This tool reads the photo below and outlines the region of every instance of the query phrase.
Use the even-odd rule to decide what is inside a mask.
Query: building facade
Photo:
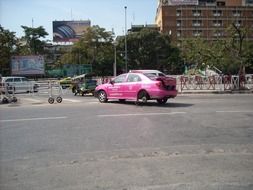
[[[233,24],[239,28],[243,28],[247,29],[247,33],[246,40],[250,40],[253,41],[253,0],[159,0],[158,5],[156,17],[156,23],[160,28],[160,32],[168,32],[171,36],[173,41],[179,41],[187,38],[196,37],[201,37],[208,40],[214,40],[218,38],[227,38],[227,28]]]

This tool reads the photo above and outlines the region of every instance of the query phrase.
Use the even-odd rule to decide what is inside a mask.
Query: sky
[[[112,31],[112,28],[116,35],[123,35],[125,28],[125,6],[127,6],[126,12],[127,18],[127,29],[131,28],[131,25],[148,24],[155,24],[155,18],[158,1],[156,0],[0,0],[0,23],[2,27],[16,33],[19,38],[24,35],[21,25],[32,27],[36,27],[43,26],[49,34],[46,39],[51,41],[53,37],[52,32],[52,21],[73,20],[90,20],[92,25],[98,25],[108,31]]]

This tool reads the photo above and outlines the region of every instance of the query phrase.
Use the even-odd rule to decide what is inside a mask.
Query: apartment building
[[[233,24],[239,28],[245,28],[249,31],[245,39],[253,41],[253,0],[159,0],[158,5],[156,17],[156,23],[160,28],[160,32],[168,32],[171,36],[173,41],[179,41],[187,38],[194,37],[201,37],[208,40],[214,40],[218,38],[227,38],[227,28]]]

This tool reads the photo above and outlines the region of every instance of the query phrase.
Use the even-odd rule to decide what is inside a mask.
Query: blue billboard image
[[[12,75],[44,75],[45,71],[44,64],[45,66],[44,57],[42,56],[12,56],[11,59],[11,71]]]

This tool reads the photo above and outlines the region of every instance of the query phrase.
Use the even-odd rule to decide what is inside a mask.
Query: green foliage
[[[226,32],[229,36],[225,39],[218,38],[213,41],[207,41],[202,38],[194,38],[183,41],[182,46],[182,55],[186,61],[188,65],[194,65],[196,69],[205,69],[208,65],[210,68],[214,67],[218,68],[224,72],[222,73],[229,74],[236,74],[244,72],[244,69],[248,70],[252,67],[253,47],[252,43],[246,40],[247,33],[247,29],[238,27],[234,24],[228,28]]]
[[[150,29],[145,28],[138,32],[129,33],[127,36],[128,56],[128,70],[135,69],[155,69],[160,70],[172,74],[183,73],[183,63],[180,57],[180,53],[179,49],[171,45],[170,38],[168,34],[161,34],[160,32]],[[123,58],[126,56],[124,51],[125,43],[124,38],[120,38],[118,47],[120,51]]]
[[[71,52],[64,54],[61,58],[61,63],[64,64],[78,63],[79,64],[91,64],[93,69],[93,72],[97,75],[105,76],[106,75],[112,75],[112,71],[114,59],[113,56],[114,51],[112,41],[113,43],[113,37],[111,33],[104,30],[106,29],[102,28],[98,27],[100,26],[92,26],[91,28],[90,26],[79,41],[75,43],[71,51]]]
[[[10,60],[11,56],[15,53],[15,49],[17,45],[17,38],[15,37],[15,33],[8,30],[6,30],[0,25],[0,62],[0,74],[6,75],[10,74]]]
[[[21,39],[24,40],[26,43],[27,44],[23,47],[24,51],[20,50],[22,51],[19,53],[26,55],[32,54],[36,55],[39,54],[43,54],[44,52],[44,50],[45,42],[41,40],[41,38],[45,38],[48,34],[42,26],[40,26],[36,28],[24,26],[20,26],[24,29],[25,36]]]

